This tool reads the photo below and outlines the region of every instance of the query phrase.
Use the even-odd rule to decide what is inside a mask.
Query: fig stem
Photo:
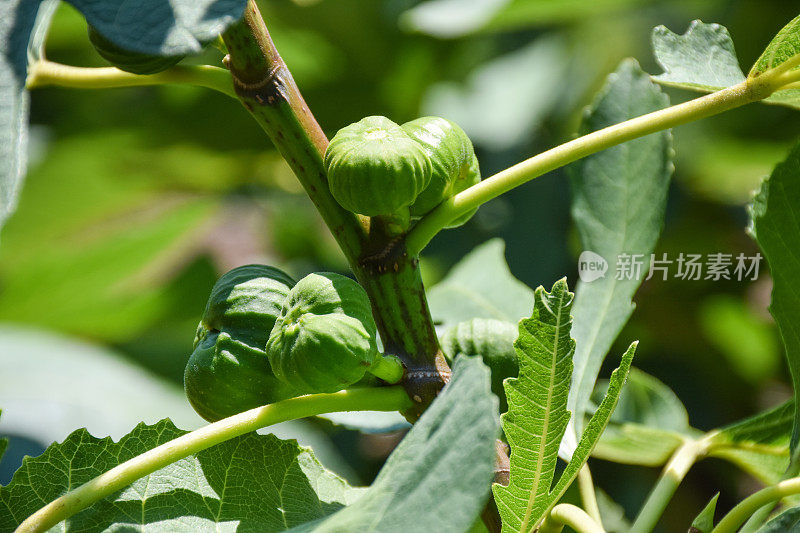
[[[368,370],[368,372],[390,384],[398,383],[403,377],[405,369],[400,359],[394,356],[380,354],[372,365]]]

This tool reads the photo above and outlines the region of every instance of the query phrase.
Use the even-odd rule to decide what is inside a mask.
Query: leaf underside
[[[0,3],[0,40],[4,48],[0,54],[0,227],[15,209],[25,172],[27,160],[28,118],[29,97],[25,89],[27,73],[28,48],[35,30],[40,7],[39,2],[24,0],[10,0]],[[45,13],[52,8],[52,3],[44,3],[40,11]]]
[[[504,384],[510,409],[502,416],[504,430],[511,448],[510,467],[510,481],[508,486],[494,485],[493,489],[497,506],[503,521],[503,531],[529,532],[534,530],[545,515],[557,503],[574,480],[594,448],[611,417],[629,372],[636,345],[632,344],[623,357],[619,368],[612,373],[606,394],[590,421],[572,457],[557,482],[553,485],[559,447],[571,415],[566,408],[572,368],[571,358],[574,353],[575,343],[570,336],[573,294],[568,291],[566,279],[555,283],[549,294],[543,287],[536,288],[534,308],[531,318],[520,321],[518,338],[515,344],[520,367],[518,378],[507,379]]]
[[[656,27],[652,34],[652,42],[655,58],[665,72],[652,78],[660,84],[702,92],[712,92],[744,82],[746,78],[740,67],[731,36],[726,28],[718,24],[707,24],[695,19],[683,35],[675,34],[663,26]],[[794,18],[775,38],[750,72],[749,77],[754,77],[776,66],[800,52],[797,44],[800,39],[800,21]],[[778,105],[800,109],[800,89],[787,89],[776,92],[761,102]]]
[[[669,185],[673,169],[673,154],[671,132],[665,131],[634,140],[583,159],[569,167],[571,188],[573,193],[572,214],[581,238],[582,249],[600,255],[609,265],[603,277],[590,282],[579,281],[575,292],[573,336],[576,340],[575,367],[568,407],[574,414],[574,437],[580,437],[584,418],[601,365],[612,344],[633,311],[632,297],[645,277],[650,258],[662,229]],[[633,60],[627,60],[609,77],[605,87],[587,112],[581,130],[585,134],[666,107],[669,100]],[[643,264],[640,275],[618,280],[615,265],[620,254],[639,255]],[[566,441],[561,455],[568,456],[572,446]]]
[[[199,52],[204,44],[214,39],[230,25],[242,18],[247,0],[141,0],[134,2],[123,0],[68,0],[86,17],[87,22],[115,44],[130,51],[163,56],[176,56]]]

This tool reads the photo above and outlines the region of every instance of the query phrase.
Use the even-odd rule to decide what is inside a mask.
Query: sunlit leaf
[[[767,484],[772,484],[781,480],[789,463],[789,444],[794,417],[794,403],[790,401],[779,406],[719,429],[713,439],[709,451],[709,456],[722,458],[729,461],[756,478]]]
[[[758,76],[769,70],[777,67],[790,60],[795,60],[800,54],[800,16],[797,16],[778,32],[778,33],[768,45],[762,55],[757,59],[747,77],[753,78]],[[800,68],[800,65],[795,65],[795,69]]]
[[[322,467],[309,449],[302,448],[294,441],[282,441],[271,435],[264,436],[250,433],[190,456],[142,478],[120,492],[106,498],[68,519],[64,524],[65,529],[73,531],[92,531],[109,529],[144,528],[156,532],[215,532],[221,530],[279,531],[331,514],[356,499],[362,493]],[[141,424],[117,442],[109,438],[98,439],[84,430],[77,430],[63,442],[51,445],[40,457],[26,458],[8,486],[0,488],[0,531],[10,531],[36,510],[71,489],[123,462],[185,433],[166,419],[154,425]]]
[[[666,72],[652,78],[662,84],[704,92],[713,92],[745,81],[745,76],[741,70],[731,37],[726,28],[717,24],[707,24],[697,20],[692,22],[686,32],[682,35],[675,34],[663,26],[656,27],[653,31],[652,40],[656,60]],[[753,68],[749,76],[753,77],[759,74],[764,66],[785,61],[797,45],[797,28],[799,23],[795,18],[775,39]],[[800,108],[800,89],[784,89],[761,101],[765,103]]]
[[[493,490],[505,531],[529,532],[535,530],[546,513],[557,503],[574,480],[594,448],[612,416],[629,371],[636,344],[631,345],[623,357],[619,368],[612,373],[606,394],[590,421],[571,458],[555,484],[553,484],[559,449],[570,415],[566,408],[575,342],[570,338],[572,295],[567,289],[566,279],[555,283],[549,294],[543,287],[536,288],[534,308],[531,318],[520,321],[518,338],[515,345],[520,366],[519,377],[507,379],[505,385],[509,409],[502,417],[504,431],[511,449],[510,462],[510,481],[508,486],[494,485]]]
[[[731,37],[727,29],[719,24],[707,24],[695,19],[683,35],[675,34],[664,26],[658,26],[653,30],[652,40],[655,57],[660,66],[664,69],[664,73],[653,78],[663,84],[708,91],[713,91],[743,82],[746,78],[740,67]]]
[[[559,446],[570,416],[566,408],[572,370],[572,359],[576,342],[570,338],[573,295],[568,289],[566,280],[562,279],[554,284],[550,293],[540,286],[536,290],[532,317],[520,321],[518,338],[515,344],[519,365],[519,377],[508,379],[504,382],[509,408],[502,416],[503,428],[511,449],[511,469],[510,482],[507,487],[497,485],[493,488],[497,505],[504,524],[509,530],[525,532],[534,530],[549,506],[549,496],[557,462]]]

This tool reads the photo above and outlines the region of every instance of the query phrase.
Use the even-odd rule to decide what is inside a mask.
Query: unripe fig
[[[411,205],[430,182],[432,169],[430,160],[424,148],[416,142],[398,125],[385,117],[371,116],[343,128],[334,136],[327,148],[324,161],[331,193],[340,205],[352,212],[370,216],[391,215]]]
[[[94,27],[88,26],[88,33],[90,41],[99,54],[114,66],[124,71],[140,75],[155,74],[175,65],[185,57],[181,56],[159,56],[129,51],[115,44],[100,33]]]
[[[475,184],[481,180],[478,164],[471,141],[464,131],[455,123],[440,117],[422,117],[406,123],[401,126],[406,132],[426,150],[432,165],[432,175],[429,185],[416,199],[410,207],[411,217],[421,217],[430,211],[445,199],[449,198]],[[477,210],[473,210],[453,221],[449,227],[456,227],[467,221]]]
[[[296,396],[298,393],[276,378],[272,372],[264,349],[270,332],[294,281],[285,273],[275,268],[263,265],[246,265],[232,270],[221,277],[214,286],[195,337],[194,350],[187,364],[184,375],[184,387],[188,398],[194,409],[207,420],[214,421],[265,404]]]
[[[184,372],[184,388],[191,404],[197,413],[205,419],[213,422],[256,407],[296,396],[299,394],[272,374],[265,352],[233,339],[227,332],[208,332],[200,339],[191,355]]]
[[[518,335],[518,328],[515,324],[493,319],[475,318],[470,320],[456,324],[445,332],[441,339],[441,346],[447,360],[452,363],[458,355],[480,356],[484,363],[491,369],[491,386],[493,393],[500,399],[500,406],[502,413],[508,409],[503,382],[507,377],[517,377],[519,369],[516,351],[514,345]]]
[[[300,280],[291,291],[270,335],[267,345],[267,352],[272,369],[276,377],[302,393],[333,392],[343,389],[361,380],[367,371],[394,382],[401,376],[399,364],[378,353],[376,327],[367,295],[358,283],[344,276],[332,273],[313,273]]]

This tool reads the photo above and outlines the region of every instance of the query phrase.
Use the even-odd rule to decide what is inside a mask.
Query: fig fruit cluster
[[[414,219],[425,215],[443,201],[479,182],[481,178],[478,162],[470,139],[458,125],[446,119],[438,117],[424,117],[399,125],[384,116],[370,116],[347,126],[335,134],[326,151],[324,161],[331,193],[338,203],[351,212],[369,216],[395,216]],[[473,215],[473,211],[452,222],[451,226],[461,225]]]
[[[367,373],[395,383],[402,377],[402,364],[395,358],[378,352],[376,327],[367,295],[358,283],[344,276],[333,273],[313,273],[296,282],[280,269],[263,265],[248,265],[233,269],[221,277],[213,288],[195,336],[194,349],[185,368],[184,385],[187,396],[194,409],[205,419],[213,421],[266,404],[309,393],[334,392],[364,381]]]

